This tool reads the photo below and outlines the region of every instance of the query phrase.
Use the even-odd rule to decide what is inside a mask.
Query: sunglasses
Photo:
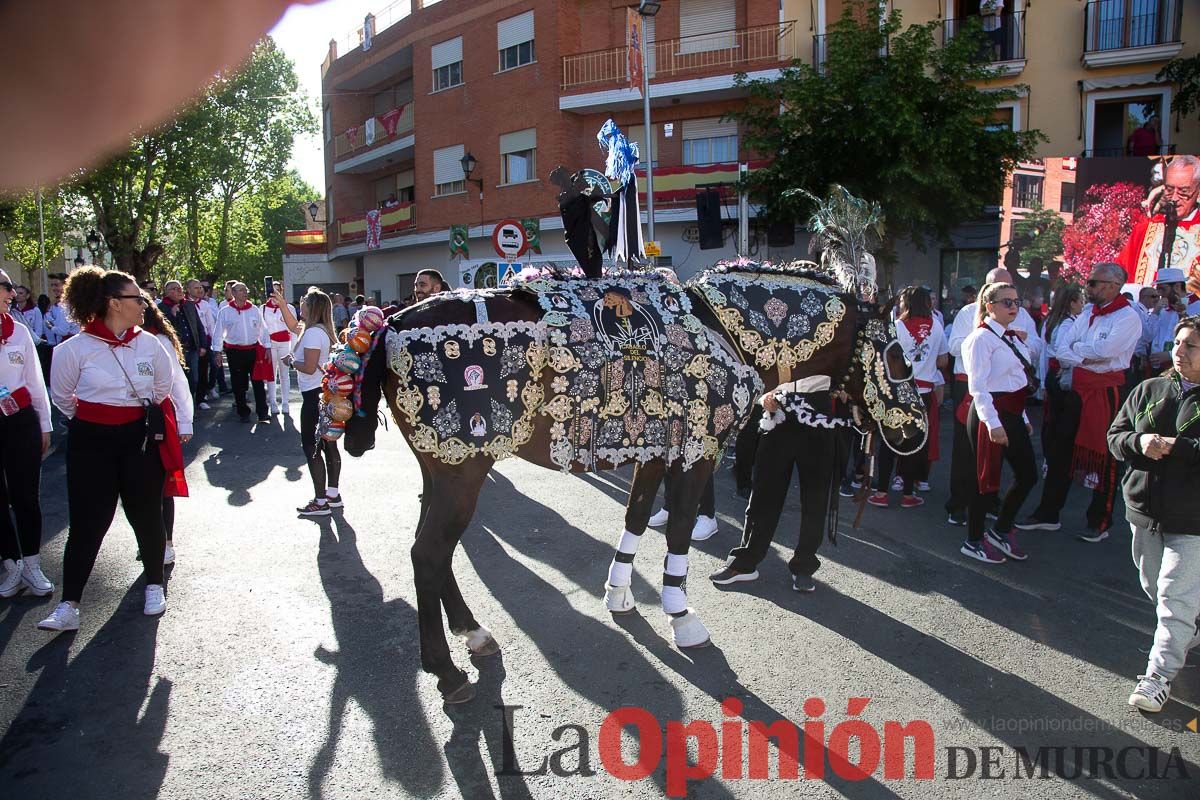
[[[1115,281],[1092,279],[1087,280],[1087,286],[1090,288],[1095,288],[1099,285],[1103,284],[1122,285]]]
[[[1020,300],[1015,298],[1003,298],[1001,299],[997,299],[989,302],[990,305],[999,304],[997,305],[1002,305],[1006,308],[1011,309],[1018,307],[1020,303]]]
[[[117,295],[111,296],[111,299],[134,299],[138,301],[142,304],[148,306],[150,301],[140,294],[138,295]]]

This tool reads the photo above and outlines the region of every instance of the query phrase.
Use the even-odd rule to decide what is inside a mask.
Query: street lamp
[[[311,201],[308,207],[308,211],[312,220],[315,222],[317,218],[319,211],[319,206],[316,201]]]
[[[86,263],[86,262],[82,254],[82,248],[77,248],[77,254],[73,262],[74,266],[77,268],[83,267]]]
[[[96,262],[96,257],[100,248],[102,241],[100,236],[95,229],[92,229],[86,238],[86,244],[92,256],[92,260],[93,266]]]
[[[460,160],[460,165],[464,174],[464,181],[470,182],[476,184],[479,189],[479,197],[481,220],[481,236],[483,225],[483,179],[471,178],[471,174],[475,169],[477,165],[477,159],[468,151]]]
[[[650,0],[641,0],[637,11],[643,18],[641,36],[643,113],[647,155],[646,160],[647,192],[647,215],[649,239],[655,242],[653,164],[655,139],[651,125],[647,48],[647,39],[645,25],[645,17],[654,17],[660,11],[661,3]]]

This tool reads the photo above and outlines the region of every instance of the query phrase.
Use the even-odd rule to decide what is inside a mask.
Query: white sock
[[[662,590],[662,606],[665,613],[670,614],[680,613],[687,610],[686,594],[682,587],[664,586]],[[688,556],[681,554],[669,554],[666,557],[664,564],[664,576],[678,577],[687,575],[688,567]]]
[[[327,498],[316,498],[316,500],[317,504],[322,506],[327,504]]]
[[[610,566],[608,578],[608,584],[612,586],[629,586],[631,582],[632,563],[619,562],[614,559]],[[617,552],[627,554],[636,554],[642,538],[628,531],[623,531],[618,543]]]
[[[340,496],[340,490],[336,487],[327,487],[326,492],[327,498],[334,499]]]

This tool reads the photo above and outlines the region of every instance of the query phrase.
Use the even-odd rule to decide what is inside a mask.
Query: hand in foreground
[[[1156,434],[1142,434],[1138,440],[1139,446],[1145,456],[1153,460],[1159,460],[1164,456],[1170,453],[1172,441],[1170,443],[1162,437]]]
[[[998,445],[1005,446],[1009,443],[1007,435],[1003,427],[998,427],[996,428],[989,429],[989,439],[994,443]]]
[[[773,393],[770,393],[763,396],[761,401],[764,408],[768,412],[773,413],[779,409],[779,405],[778,401]]]
[[[41,433],[41,453],[44,458],[47,454],[50,446],[51,437],[50,433]]]
[[[192,434],[180,434],[180,439],[181,443],[188,443],[192,438]]]

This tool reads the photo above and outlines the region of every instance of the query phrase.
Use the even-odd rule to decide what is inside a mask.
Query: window
[[[336,219],[334,215],[334,205],[332,191],[332,186],[327,187],[326,196],[326,218],[329,223],[333,223]]]
[[[1016,174],[1013,178],[1013,208],[1029,208],[1040,207],[1042,203],[1043,177],[1041,176]]]
[[[678,54],[700,53],[735,48],[736,8],[734,0],[680,0],[679,6],[680,24],[680,39],[678,47]]]
[[[328,143],[332,141],[332,110],[330,106],[324,106],[323,123],[325,142]]]
[[[1139,97],[1130,97],[1096,102],[1093,117],[1092,156],[1121,156],[1126,154],[1132,143],[1133,133],[1151,118],[1162,119],[1163,94],[1156,94]],[[1161,145],[1162,135],[1156,130],[1152,136]],[[1157,146],[1151,145],[1148,149],[1157,150]]]
[[[1061,213],[1073,214],[1075,210],[1075,193],[1076,183],[1065,182],[1061,184],[1061,189],[1059,209]]]
[[[442,196],[456,194],[465,192],[465,177],[462,169],[461,160],[465,153],[465,148],[462,144],[434,150],[434,196]]]
[[[534,14],[532,10],[501,21],[497,25],[497,37],[499,56],[499,71],[506,71],[535,61],[534,34]]]
[[[463,83],[462,57],[462,36],[434,45],[431,49],[431,56],[433,72],[432,91],[437,92]]]
[[[738,138],[736,122],[722,122],[717,118],[697,120],[685,120],[682,126],[683,150],[683,165],[702,165],[737,162],[738,157]]]
[[[381,178],[374,182],[374,195],[377,206],[382,207],[390,200],[397,203],[414,202],[414,170],[406,170],[401,172]]]
[[[536,129],[533,128],[501,135],[500,140],[500,150],[502,165],[502,184],[511,184],[535,180],[537,175],[535,162],[536,144]]]
[[[1012,107],[999,107],[994,110],[990,122],[985,125],[985,129],[991,132],[1000,131],[1011,131],[1015,130],[1015,109]]]

